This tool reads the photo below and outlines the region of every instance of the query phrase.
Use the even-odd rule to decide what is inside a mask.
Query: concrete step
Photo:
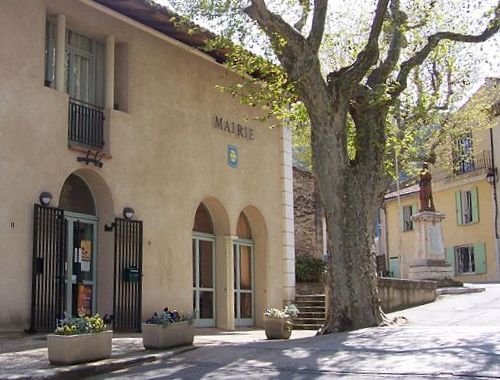
[[[315,294],[313,295],[296,295],[295,304],[300,312],[299,316],[294,319],[294,329],[311,330],[317,330],[322,326],[326,319],[326,311],[325,294]]]
[[[304,301],[297,301],[298,300],[294,301],[294,303],[297,307],[302,306],[324,306],[326,302],[318,300]]]
[[[309,304],[305,305],[297,306],[298,309],[302,311],[322,311],[326,310],[326,309],[325,305],[312,305]]]
[[[324,311],[322,312],[309,312],[301,311],[298,318],[312,318],[323,319],[323,321],[326,317],[326,313]]]
[[[303,318],[305,319],[300,318],[296,318],[293,323],[295,324],[302,325],[310,325],[323,324],[325,320],[324,319],[312,318]]]
[[[295,324],[294,322],[293,329],[300,330],[317,330],[322,327],[322,324],[299,324],[301,323]]]
[[[299,295],[297,294],[295,298],[297,301],[304,300],[323,300],[325,299],[325,295],[318,294],[308,295]]]

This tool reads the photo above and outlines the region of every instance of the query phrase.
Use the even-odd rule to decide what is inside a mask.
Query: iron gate
[[[63,314],[64,286],[64,266],[66,253],[65,226],[64,214],[63,210],[34,204],[33,246],[32,283],[31,316],[30,332],[55,330],[56,320],[62,318]]]
[[[123,218],[115,218],[115,240],[114,273],[113,328],[116,331],[141,331],[142,284],[142,267],[143,245],[143,225],[142,221],[122,219]]]

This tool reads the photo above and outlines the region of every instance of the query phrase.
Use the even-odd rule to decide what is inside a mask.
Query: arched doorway
[[[252,239],[252,232],[247,218],[244,213],[241,213],[237,223],[237,239],[233,244],[234,282],[234,296],[235,326],[254,326],[254,243]]]
[[[64,311],[69,315],[87,314],[92,316],[96,311],[97,290],[96,286],[97,268],[97,239],[98,221],[93,193],[84,179],[76,174],[71,174],[63,184],[59,200],[59,208],[63,210],[66,222],[66,231],[67,253],[64,268],[65,286]]]
[[[193,273],[193,309],[195,312],[195,322],[196,326],[205,327],[211,327],[215,326],[215,233],[212,218],[208,208],[201,202],[196,211],[192,234],[192,251]]]

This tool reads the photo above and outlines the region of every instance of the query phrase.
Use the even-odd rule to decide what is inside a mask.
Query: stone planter
[[[165,326],[154,324],[143,323],[142,328],[143,344],[146,349],[163,349],[176,346],[185,345],[192,345],[194,337],[194,325],[188,321],[183,321],[181,322],[176,322]]]
[[[272,318],[264,317],[264,327],[267,339],[289,339],[291,335],[292,327],[292,323],[291,319],[287,318],[283,319],[277,318]]]
[[[110,330],[97,333],[87,334],[63,335],[49,334],[47,337],[48,357],[51,364],[67,365],[105,359],[111,357],[112,342],[113,332]]]

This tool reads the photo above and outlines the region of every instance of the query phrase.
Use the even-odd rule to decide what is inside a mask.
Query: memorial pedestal
[[[442,222],[445,218],[445,214],[440,212],[432,211],[421,211],[411,217],[417,234],[416,249],[416,258],[409,268],[409,278],[417,280],[441,280],[453,277],[453,270],[450,264],[446,261],[445,250],[442,235]]]

